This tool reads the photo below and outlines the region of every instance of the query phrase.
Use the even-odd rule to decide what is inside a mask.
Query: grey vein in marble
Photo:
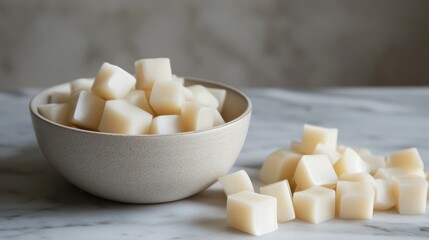
[[[100,199],[78,189],[64,180],[43,157],[37,145],[32,129],[27,106],[30,98],[37,91],[30,90],[12,92],[0,92],[0,130],[0,239],[203,239],[227,239],[250,238],[250,236],[225,226],[225,197],[218,182],[202,193],[184,200],[170,203],[154,205],[141,205],[123,204]],[[245,91],[253,101],[254,110],[248,137],[242,152],[232,170],[245,169],[251,177],[257,190],[261,184],[256,177],[261,164],[268,154],[280,147],[287,146],[291,140],[300,138],[302,123],[310,123],[339,128],[339,142],[346,145],[367,147],[379,154],[387,154],[392,151],[411,146],[417,146],[425,162],[427,171],[429,164],[429,110],[427,106],[429,99],[429,88],[417,89],[353,89],[329,89],[306,92],[291,91],[278,89],[249,89]],[[280,230],[257,239],[333,239],[337,238],[354,239],[370,238],[375,239],[396,238],[425,239],[429,238],[429,214],[416,216],[398,215],[394,209],[386,212],[376,212],[372,221],[348,221],[336,219],[325,223],[314,225],[298,220],[278,225]]]

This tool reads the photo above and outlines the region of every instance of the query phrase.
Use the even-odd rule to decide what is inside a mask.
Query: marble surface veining
[[[0,196],[0,239],[233,239],[254,238],[249,235],[226,227],[225,220],[226,199],[218,183],[197,195],[181,201],[152,205],[141,205],[123,204],[100,199],[78,189],[64,180],[43,157],[38,147],[33,133],[27,106],[30,98],[37,91],[31,90],[0,92]],[[367,147],[377,154],[387,154],[392,151],[416,145],[425,161],[427,172],[429,165],[429,110],[427,106],[429,99],[429,88],[397,89],[352,88],[348,89],[329,89],[305,92],[276,89],[249,89],[245,90],[252,100],[254,108],[251,124],[246,142],[238,160],[231,171],[245,169],[251,177],[257,190],[260,185],[257,176],[261,164],[267,155],[278,148],[288,145],[291,139],[299,139],[303,122],[339,128],[339,144]],[[316,225],[297,220],[279,224],[279,230],[258,238],[263,239],[377,239],[429,239],[429,214],[414,216],[398,215],[394,209],[386,212],[376,212],[371,221],[349,221],[337,219]]]

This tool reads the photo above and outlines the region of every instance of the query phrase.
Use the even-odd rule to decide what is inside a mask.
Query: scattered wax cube
[[[217,108],[219,112],[222,112],[224,104],[226,97],[227,92],[225,89],[211,88],[207,88],[209,87],[205,88],[217,99],[218,103],[218,108]]]
[[[379,168],[374,176],[377,179],[384,179],[388,181],[391,181],[393,176],[410,175],[415,175],[423,177],[424,176],[424,172],[420,170],[412,170],[401,168],[396,167],[394,168],[391,167],[387,168]]]
[[[365,182],[374,183],[375,180],[373,176],[368,173],[360,172],[362,173],[346,173],[342,174],[339,178],[339,180],[343,181],[360,182]]]
[[[82,78],[74,80],[70,83],[71,94],[72,93],[74,93],[82,91],[86,91],[90,92],[93,84],[94,83],[94,79],[92,78]]]
[[[166,58],[153,58],[151,59],[142,59],[135,62],[135,73],[137,82],[136,85],[136,89],[145,90],[151,90],[155,82],[162,81],[171,81],[173,77],[172,76],[172,72],[171,68],[170,59]],[[174,82],[181,86],[177,81]]]
[[[71,125],[68,121],[68,113],[70,108],[68,103],[52,103],[50,104],[45,104],[38,106],[38,112],[44,117],[52,121],[63,125],[69,126]]]
[[[69,122],[79,127],[80,128],[92,130],[98,130],[98,126],[104,109],[105,104],[105,100],[87,91],[81,91],[75,93],[71,95],[69,117]]]
[[[302,153],[307,154],[312,154],[318,143],[321,143],[334,152],[337,145],[337,141],[338,129],[330,128],[326,128],[310,125],[305,124],[303,130],[302,134],[301,149]]]
[[[419,214],[425,214],[426,212],[427,199],[428,189],[428,181],[424,178],[419,176],[411,175],[409,176],[393,176],[392,183],[392,192],[394,197],[396,201],[396,208],[400,214],[414,215]]]
[[[106,62],[101,66],[101,67],[95,79],[91,89],[94,94],[107,100],[111,100],[116,99],[123,98],[135,87],[136,81],[134,77],[130,74],[124,70],[119,67]]]
[[[327,147],[326,145],[319,143],[318,143],[312,154],[315,155],[321,155],[323,154],[327,156],[333,165],[334,164],[340,159],[341,155],[337,151]]]
[[[70,100],[70,92],[68,91],[55,91],[57,92],[53,92],[49,97],[49,103],[68,103]]]
[[[182,112],[182,123],[183,131],[199,131],[208,129],[214,126],[213,108],[204,106],[195,102],[186,102],[183,107]]]
[[[290,181],[293,179],[296,168],[297,165],[302,156],[294,151],[286,149],[279,149],[268,156],[268,157],[264,162],[261,168],[259,173],[259,177],[264,183],[268,184],[280,181],[286,179]]]
[[[423,162],[417,149],[415,148],[411,148],[403,150],[391,154],[388,156],[386,164],[387,167],[396,167],[408,169],[419,170],[423,170],[424,166]]]
[[[374,210],[387,210],[395,206],[396,205],[396,201],[390,188],[390,185],[388,181],[384,179],[376,179],[373,183],[375,192],[374,203]]]
[[[144,110],[152,115],[154,115],[154,113],[150,105],[147,97],[145,91],[139,90],[131,90],[126,97],[126,100]]]
[[[253,193],[254,189],[252,183],[249,176],[248,175],[244,170],[239,170],[239,171],[220,177],[218,180],[222,185],[224,189],[225,194],[228,195],[236,193],[242,191],[252,191]]]
[[[289,221],[295,219],[294,207],[293,207],[291,190],[289,184],[287,180],[283,180],[278,182],[267,185],[260,187],[260,193],[265,195],[269,195],[277,199],[277,218],[278,222],[284,222]]]
[[[369,169],[367,165],[355,151],[351,148],[346,148],[342,154],[341,158],[334,164],[334,169],[338,176],[340,176],[345,173],[367,172]]]
[[[115,100],[110,100],[106,102],[103,114],[101,118],[98,130],[102,132],[135,135],[144,134],[148,133],[151,124],[152,118],[151,114],[136,106],[130,103],[124,99],[119,99]]]
[[[385,157],[381,156],[371,155],[365,155],[359,154],[361,158],[367,165],[368,169],[371,174],[375,174],[376,173],[378,169],[387,167],[386,166],[386,162]]]
[[[273,197],[248,191],[244,191],[229,195],[228,194],[226,211],[227,213],[227,226],[258,236],[272,232],[278,229],[277,218],[277,200]]]
[[[330,220],[335,218],[335,192],[334,190],[318,186],[314,186],[305,190],[294,193],[293,198],[293,203],[296,215],[297,218],[311,223],[316,224]]]
[[[160,115],[154,118],[153,118],[150,129],[149,133],[152,134],[172,134],[181,132],[181,116],[179,115]]]
[[[216,97],[205,87],[201,85],[193,85],[188,87],[187,87],[193,94],[193,101],[194,101],[208,107],[212,107],[217,108],[219,107],[219,103]]]
[[[182,86],[176,82],[172,81],[157,81],[153,86],[151,93],[150,99],[149,101],[152,108],[157,115],[176,115],[181,113],[184,102],[185,102],[182,93]]]
[[[339,218],[346,219],[366,220],[371,219],[373,215],[374,203],[374,188],[372,184],[367,182],[360,182],[338,181],[336,191],[336,207]]]
[[[313,186],[324,186],[330,188],[334,188],[336,183],[338,179],[333,167],[330,161],[326,155],[304,155],[298,163],[296,169],[294,176],[297,186],[304,190]]]

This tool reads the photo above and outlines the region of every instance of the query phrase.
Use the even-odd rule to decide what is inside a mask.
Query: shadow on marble
[[[226,197],[222,189],[209,188],[187,199],[198,204],[201,204],[208,205],[216,207],[225,208],[226,206]]]
[[[249,235],[229,227],[227,227],[225,218],[217,217],[211,217],[213,218],[208,217],[204,217],[198,219],[193,222],[193,224],[200,228],[207,230],[216,234],[222,233],[222,232],[226,233],[231,236],[231,235],[242,236],[249,236]]]

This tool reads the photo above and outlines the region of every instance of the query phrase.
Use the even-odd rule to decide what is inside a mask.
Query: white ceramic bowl
[[[37,112],[38,105],[47,103],[49,94],[55,91],[67,88],[67,84],[58,85],[45,90],[33,97],[30,103],[30,111],[34,129],[39,146],[44,155],[67,180],[85,191],[104,198],[121,202],[138,203],[157,203],[178,200],[191,196],[203,190],[215,182],[217,178],[227,173],[236,160],[242,148],[246,137],[251,116],[252,105],[249,99],[241,92],[229,86],[211,81],[187,78],[186,85],[200,84],[209,87],[223,88],[227,90],[227,96],[224,107],[223,113],[226,123],[220,126],[204,131],[183,133],[168,135],[145,135],[135,136],[88,131],[60,125],[46,119]]]

